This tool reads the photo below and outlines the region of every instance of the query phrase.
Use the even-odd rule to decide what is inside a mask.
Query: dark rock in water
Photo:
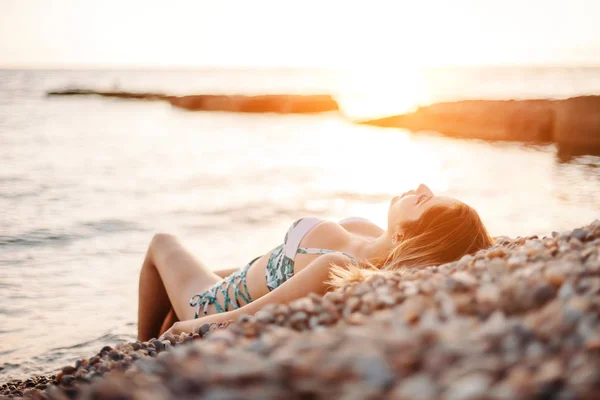
[[[251,113],[263,113],[267,112],[288,114],[289,113],[313,113],[333,111],[339,111],[339,107],[336,101],[329,95],[276,95],[246,96],[238,95],[234,96],[214,95],[192,95],[194,96],[169,97],[169,101],[173,106],[189,110],[224,111]]]
[[[543,100],[503,101],[473,100],[439,103],[419,108],[413,113],[394,116],[376,120],[366,121],[361,123],[379,126],[407,128],[414,131],[429,130],[434,130],[453,137],[476,138],[491,140],[507,140],[549,142],[553,140],[554,114],[551,101]]]
[[[279,94],[254,96],[234,95],[207,95],[171,96],[166,94],[154,93],[137,93],[118,91],[101,91],[82,89],[69,89],[60,91],[51,91],[46,94],[50,96],[81,95],[94,95],[127,99],[150,100],[159,100],[168,101],[172,106],[188,110],[200,111],[224,111],[248,113],[280,113],[284,114],[295,113],[315,113],[335,111],[339,111],[338,103],[332,96],[326,94],[302,95]]]
[[[561,100],[510,100],[506,101],[486,100],[471,100],[439,103],[419,108],[414,112],[375,120],[363,121],[359,123],[378,126],[406,128],[412,131],[436,131],[448,136],[464,138],[475,138],[494,141],[517,141],[542,143],[553,142],[558,144],[560,158],[567,159],[569,155],[588,154],[600,154],[600,96],[582,96]]]
[[[487,250],[446,265],[371,277],[363,282],[320,296],[312,295],[285,305],[269,305],[254,316],[246,316],[231,324],[206,324],[197,332],[142,343],[137,342],[102,348],[98,354],[65,367],[54,377],[35,377],[2,385],[0,395],[27,396],[40,399],[93,398],[373,398],[446,399],[581,398],[600,398],[600,317],[600,220],[585,228],[541,239],[533,238],[503,239]]]
[[[138,93],[119,91],[100,91],[85,89],[64,89],[66,90],[48,91],[47,94],[49,96],[71,96],[78,95],[76,96],[87,95],[94,95],[106,97],[111,97],[127,99],[148,100],[161,100],[166,98],[169,96],[159,93]]]
[[[554,109],[553,140],[559,144],[559,149],[561,154],[600,154],[600,96],[582,96],[554,102]]]

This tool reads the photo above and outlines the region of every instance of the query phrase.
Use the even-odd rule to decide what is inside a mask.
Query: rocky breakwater
[[[333,111],[339,111],[339,107],[336,101],[329,95],[275,95],[245,96],[239,95],[233,96],[211,95],[192,95],[194,96],[170,97],[169,100],[173,106],[190,110],[221,111],[225,111],[251,113],[262,113],[267,112],[287,114],[290,113],[313,113]]]
[[[109,97],[140,100],[167,100],[169,96],[161,93],[137,92],[111,91],[103,91],[83,89],[67,89],[63,90],[51,91],[47,92],[47,96],[87,96],[94,95],[104,97]]]
[[[79,89],[69,89],[60,91],[53,91],[46,93],[50,96],[95,95],[106,97],[112,97],[128,99],[149,100],[160,100],[167,101],[175,107],[196,111],[222,111],[252,113],[316,113],[334,111],[339,111],[338,102],[330,95],[296,95],[280,94],[255,96],[233,95],[200,95],[178,96],[156,93],[140,93],[117,91],[102,91]]]
[[[37,378],[3,385],[0,394],[23,395],[41,399],[79,398],[83,399],[186,398],[313,398],[484,399],[542,398],[547,399],[600,399],[600,220],[586,227],[545,237],[499,238],[491,248],[442,266],[374,276],[365,281],[322,296],[311,295],[287,305],[269,305],[255,315],[243,317],[233,324],[202,326],[198,332],[146,342],[135,342],[104,348],[95,356],[66,367],[39,386]]]
[[[364,121],[359,123],[385,127],[398,127],[416,131],[430,130],[454,137],[493,140],[536,142],[540,143],[555,142],[562,152],[577,154],[600,154],[600,96],[583,96],[560,100],[538,100],[506,101],[474,100],[439,103],[419,108],[414,112],[380,119]]]

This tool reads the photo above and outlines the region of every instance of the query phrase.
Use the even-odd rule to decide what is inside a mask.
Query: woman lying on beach
[[[167,331],[172,334],[189,333],[206,323],[219,323],[236,319],[243,314],[253,314],[269,303],[288,303],[312,292],[320,294],[379,272],[418,268],[452,262],[463,256],[491,246],[492,241],[475,210],[460,201],[449,197],[437,196],[424,184],[392,199],[389,207],[387,230],[382,229],[364,218],[349,218],[338,223],[312,218],[303,218],[295,222],[289,229],[282,244],[239,269],[213,271],[198,260],[172,235],[157,233],[150,244],[140,275],[138,323],[138,339],[146,341]]]

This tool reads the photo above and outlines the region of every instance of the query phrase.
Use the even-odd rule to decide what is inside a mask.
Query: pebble
[[[427,399],[597,398],[600,374],[600,220],[586,227],[545,237],[498,238],[492,248],[445,265],[373,276],[364,281],[321,296],[312,294],[289,305],[269,305],[254,316],[244,316],[234,323],[204,324],[195,332],[105,347],[88,359],[77,360],[74,366],[65,366],[55,375],[10,382],[0,386],[0,396],[46,399],[91,398],[390,398]]]
[[[63,375],[71,375],[75,373],[76,369],[76,367],[70,366],[64,366],[61,371]]]
[[[71,384],[75,379],[76,378],[72,375],[63,375],[60,381],[61,384],[67,385],[71,385]]]
[[[570,236],[572,238],[571,240],[575,239],[581,241],[587,240],[586,239],[588,235],[588,231],[585,229],[579,229],[579,228],[573,230]]]
[[[446,396],[447,400],[474,400],[484,398],[487,391],[492,381],[492,377],[483,373],[476,373],[457,380],[451,385],[447,391]]]
[[[210,324],[204,324],[199,328],[199,332],[198,332],[201,337],[205,336],[210,330]]]

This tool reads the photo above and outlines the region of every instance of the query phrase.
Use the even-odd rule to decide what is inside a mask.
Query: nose
[[[424,194],[429,196],[433,196],[434,195],[430,188],[428,187],[424,184],[420,184],[417,189],[416,192],[419,194]]]

